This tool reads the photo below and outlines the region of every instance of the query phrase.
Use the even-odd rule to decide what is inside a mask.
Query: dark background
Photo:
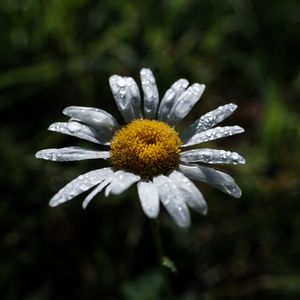
[[[175,300],[254,299],[300,299],[300,205],[299,201],[300,145],[299,103],[300,89],[300,2],[291,0],[243,0],[205,1],[189,0],[150,1],[26,0],[0,0],[0,185],[0,298],[7,300],[117,299],[134,300],[166,299],[168,285]],[[175,262],[178,272],[173,274],[167,269],[161,271],[151,233],[151,223],[143,214],[134,188],[118,197],[98,196],[85,212],[81,207],[82,195],[67,204],[51,209],[47,202],[55,192],[70,180],[80,174],[103,166],[97,161],[59,163],[36,160],[33,155],[39,149],[72,145],[96,146],[70,137],[46,131],[49,123],[66,119],[61,115],[62,108],[71,105],[100,107],[119,117],[108,84],[108,77],[113,74],[129,75],[138,80],[140,67],[149,67],[154,71],[161,96],[177,78],[186,78],[191,82],[206,83],[207,89],[201,100],[186,120],[185,125],[203,113],[230,102],[238,104],[240,109],[224,124],[239,124],[247,130],[245,134],[217,141],[213,146],[239,152],[248,160],[246,166],[221,167],[232,175],[243,190],[242,199],[234,199],[204,184],[198,184],[209,204],[209,213],[206,217],[193,213],[191,229],[185,231],[177,228],[164,210],[160,213],[161,234],[166,254]]]

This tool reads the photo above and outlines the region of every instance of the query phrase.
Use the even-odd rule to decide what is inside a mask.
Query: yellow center
[[[150,178],[156,175],[166,173],[178,165],[181,141],[176,131],[168,125],[162,122],[154,120],[146,120],[141,119],[133,121],[122,128],[115,133],[112,139],[110,152],[112,165],[117,169],[123,169],[138,174],[144,178]]]

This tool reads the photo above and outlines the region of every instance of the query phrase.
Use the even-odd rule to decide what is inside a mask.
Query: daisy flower
[[[245,130],[238,126],[228,126],[220,127],[216,125],[232,114],[238,106],[231,103],[220,107],[202,116],[180,133],[176,129],[177,124],[187,115],[203,94],[205,88],[203,84],[195,83],[190,86],[186,79],[179,79],[167,90],[160,102],[155,78],[151,70],[145,68],[140,71],[141,83],[144,96],[142,101],[138,86],[132,77],[110,76],[109,83],[118,108],[126,124],[120,125],[112,115],[105,111],[97,108],[73,106],[68,107],[63,110],[63,114],[70,118],[68,122],[57,122],[50,125],[49,130],[77,137],[101,145],[98,150],[89,150],[78,147],[71,147],[44,149],[36,153],[37,158],[55,161],[73,161],[89,159],[101,159],[108,160],[112,166],[90,171],[72,180],[56,194],[51,199],[49,205],[53,207],[66,202],[84,192],[94,188],[85,198],[82,204],[84,209],[98,193],[104,190],[105,196],[112,194],[117,195],[123,192],[133,185],[137,183],[137,191],[143,211],[149,218],[157,218],[159,213],[160,201],[179,227],[186,227],[190,226],[190,218],[189,207],[203,214],[207,214],[207,205],[201,192],[191,180],[202,181],[236,198],[241,197],[241,191],[231,176],[207,166],[213,164],[245,164],[244,158],[235,152],[205,148],[190,148],[201,143],[241,133]]]

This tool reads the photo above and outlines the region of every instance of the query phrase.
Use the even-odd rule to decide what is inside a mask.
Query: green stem
[[[162,276],[163,276],[165,284],[165,287],[168,299],[174,299],[172,296],[172,292],[170,282],[169,275],[166,268],[163,263],[165,258],[166,258],[164,249],[163,245],[159,228],[159,224],[158,221],[151,221],[152,236],[153,238],[154,245],[156,252]]]

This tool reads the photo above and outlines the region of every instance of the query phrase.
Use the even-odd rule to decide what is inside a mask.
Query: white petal
[[[138,190],[139,200],[140,198],[141,205],[145,214],[150,218],[155,218],[158,216],[160,207],[159,199],[159,195],[156,186],[150,181],[143,181],[145,180],[138,182],[137,186]]]
[[[48,160],[57,161],[73,161],[89,159],[107,159],[111,156],[110,155],[109,151],[96,151],[88,150],[78,147],[66,147],[62,148],[57,148],[45,149],[37,152],[35,156],[37,158]]]
[[[49,126],[48,130],[77,137],[86,140],[99,144],[110,144],[105,141],[103,141],[99,140],[99,138],[97,134],[93,129],[86,125],[79,123],[75,121],[71,121],[67,122],[58,122],[54,123]]]
[[[171,125],[174,125],[183,119],[190,111],[193,107],[198,101],[202,95],[204,91],[206,85],[195,83],[182,93],[180,97],[175,102],[168,117],[167,123]]]
[[[244,132],[244,129],[239,126],[236,125],[234,126],[217,127],[215,128],[206,130],[206,131],[198,133],[193,136],[186,142],[181,146],[184,147],[190,146],[209,141],[214,140],[225,137],[230,136]]]
[[[105,193],[105,197],[108,197],[111,192],[111,184],[114,179],[120,174],[124,174],[124,171],[123,170],[119,170],[115,172],[111,178],[110,182],[109,183],[106,187],[105,191],[104,195]]]
[[[181,173],[175,170],[170,173],[169,178],[174,182],[181,192],[185,200],[190,207],[196,210],[205,215],[207,213],[208,207],[207,209],[207,204],[202,194],[192,181],[190,180],[185,176]]]
[[[116,130],[120,128],[120,126],[116,120],[112,115],[105,111],[100,109],[89,107],[71,106],[64,109],[63,113],[68,116],[72,118],[73,120],[77,120],[86,124],[90,126],[97,132],[101,139],[106,141],[110,141],[112,137]]]
[[[180,160],[186,163],[194,163],[199,162],[211,164],[243,164],[245,163],[245,159],[240,155],[236,152],[232,152],[223,150],[209,149],[201,148],[203,149],[194,149],[186,151],[180,153]]]
[[[231,103],[223,106],[219,106],[218,108],[214,110],[209,112],[202,116],[186,129],[180,134],[180,138],[182,139],[183,143],[187,142],[189,139],[197,133],[213,128],[214,126],[222,121],[228,117],[237,109],[237,105]]]
[[[108,176],[112,174],[113,172],[111,168],[104,168],[102,169],[94,170],[79,176],[70,182],[51,198],[49,205],[53,207],[63,203],[72,199],[78,195],[84,192],[103,181]]]
[[[117,171],[114,175],[112,179],[112,181],[107,187],[105,191],[105,196],[107,196],[111,193],[115,195],[116,195],[120,194],[126,190],[133,184],[141,179],[140,176],[134,174],[129,172],[123,171]]]
[[[198,180],[205,182],[236,198],[241,197],[241,190],[237,185],[232,177],[225,173],[216,170],[212,168],[201,166],[196,165],[192,166],[183,165],[179,165],[179,170],[185,175],[191,179]]]
[[[87,209],[86,208],[92,199],[100,192],[110,183],[111,183],[113,176],[113,174],[111,174],[96,187],[84,200],[82,204],[83,209]]]
[[[189,83],[186,79],[179,79],[168,89],[163,97],[159,107],[158,114],[158,120],[166,122],[170,113],[172,107],[174,103],[178,98],[185,90],[187,87]]]
[[[155,118],[158,106],[159,100],[159,96],[157,87],[154,75],[150,69],[143,68],[140,73],[143,92],[144,92],[144,117],[147,119],[151,119]]]
[[[153,178],[153,182],[156,186],[162,203],[165,207],[174,220],[178,226],[183,227],[188,227],[190,224],[190,216],[188,208],[178,188],[174,182],[169,178],[163,175],[160,175]]]
[[[141,104],[140,93],[137,85],[135,81],[130,77],[123,77],[116,75],[110,77],[109,81],[112,92],[119,110],[122,115],[124,119],[127,123],[135,119],[141,118]]]

